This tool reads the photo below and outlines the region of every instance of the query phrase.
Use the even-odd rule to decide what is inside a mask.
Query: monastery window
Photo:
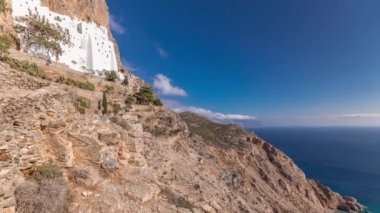
[[[62,22],[62,18],[58,16],[56,16],[55,19],[57,21]]]

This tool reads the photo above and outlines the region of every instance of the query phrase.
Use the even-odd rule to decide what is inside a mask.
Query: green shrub
[[[105,79],[108,81],[116,82],[114,81],[117,79],[117,75],[116,71],[109,71],[105,72]]]
[[[76,80],[70,78],[66,78],[65,80],[64,78],[64,84],[71,86],[79,87],[80,86],[80,82]]]
[[[126,99],[125,100],[125,104],[128,106],[132,105],[135,101],[135,98],[131,95],[127,95]]]
[[[8,8],[7,4],[5,0],[0,0],[0,12],[5,13],[8,9]]]
[[[15,69],[33,76],[37,77],[46,78],[45,72],[35,63],[33,61],[32,63],[28,61],[21,61],[14,58],[9,57],[5,57],[4,60],[7,64],[9,64],[12,69]]]
[[[94,85],[92,83],[88,82],[80,82],[79,87],[80,88],[86,90],[94,91]]]
[[[66,79],[62,76],[60,76],[56,81],[56,82],[61,84],[65,84]]]
[[[155,106],[163,106],[163,104],[160,99],[159,100],[158,98],[154,100],[153,103]]]
[[[47,164],[49,165],[44,165],[35,167],[27,174],[28,178],[38,182],[49,179],[58,179],[63,178],[63,173],[58,166]]]
[[[0,53],[7,54],[9,54],[9,50],[11,46],[11,40],[9,36],[7,35],[0,35]],[[0,9],[1,7],[1,2],[0,4]]]
[[[106,85],[105,88],[105,92],[108,93],[114,90],[114,87],[110,85]]]
[[[110,120],[111,122],[117,124],[118,120],[118,118],[116,117],[111,117]]]
[[[148,86],[143,86],[138,93],[134,94],[134,96],[138,104],[147,104],[152,103],[155,99],[155,97],[152,88]]]
[[[83,82],[75,80],[70,78],[66,78],[62,76],[61,76],[55,81],[58,83],[65,84],[69,86],[73,86],[86,90],[94,91],[95,87],[92,83],[88,82]]]
[[[87,99],[82,98],[78,98],[77,100],[79,103],[79,104],[81,107],[89,109],[90,107],[90,101]]]
[[[143,86],[138,93],[134,94],[134,98],[135,98],[138,104],[149,104],[151,103],[156,106],[163,106],[163,105],[160,99],[156,98],[153,91],[151,87],[147,86]]]
[[[113,112],[114,114],[118,114],[121,110],[121,106],[118,104],[113,104]]]

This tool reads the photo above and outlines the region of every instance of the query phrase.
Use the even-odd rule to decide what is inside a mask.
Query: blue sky
[[[127,0],[123,1],[108,0],[111,16],[111,26],[119,45],[124,62],[134,74],[152,84],[167,106],[177,110],[190,110],[206,115],[215,120],[240,122],[248,126],[259,123],[268,126],[289,126],[380,125],[380,1],[372,0],[294,0],[290,1],[276,0],[236,0],[232,1],[214,0]]]

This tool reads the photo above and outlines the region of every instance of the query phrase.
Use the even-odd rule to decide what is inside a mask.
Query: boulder
[[[117,159],[117,154],[108,149],[102,149],[100,153],[100,163],[102,168],[110,172],[112,172],[118,169],[119,169],[119,163]]]
[[[98,134],[98,136],[99,140],[109,146],[115,146],[119,144],[120,140],[120,134],[117,133],[111,130],[107,129],[97,130]]]

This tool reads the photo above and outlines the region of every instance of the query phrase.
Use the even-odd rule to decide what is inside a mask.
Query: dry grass
[[[85,170],[87,169],[79,168],[74,168],[72,171],[70,178],[71,180],[77,184],[84,184],[84,182],[88,179],[90,175],[89,171]]]
[[[17,187],[15,191],[15,195],[17,203],[17,212],[28,213],[46,213],[50,212],[59,213],[63,213],[68,211],[70,200],[70,196],[67,187],[63,182],[54,180],[44,180],[39,183],[30,180],[21,184]]]
[[[174,193],[174,192],[167,188],[163,189],[161,192],[162,196],[163,195],[167,198],[169,202],[176,206],[176,207],[189,209],[189,210],[193,212],[194,205],[192,204],[182,196],[178,194]]]
[[[67,212],[71,202],[71,198],[70,193],[68,187],[63,178],[63,174],[58,167],[50,165],[45,166],[37,167],[32,170],[28,175],[28,180],[21,184],[16,187],[15,193],[16,203],[17,203],[16,210],[17,212],[28,213],[62,213]]]

